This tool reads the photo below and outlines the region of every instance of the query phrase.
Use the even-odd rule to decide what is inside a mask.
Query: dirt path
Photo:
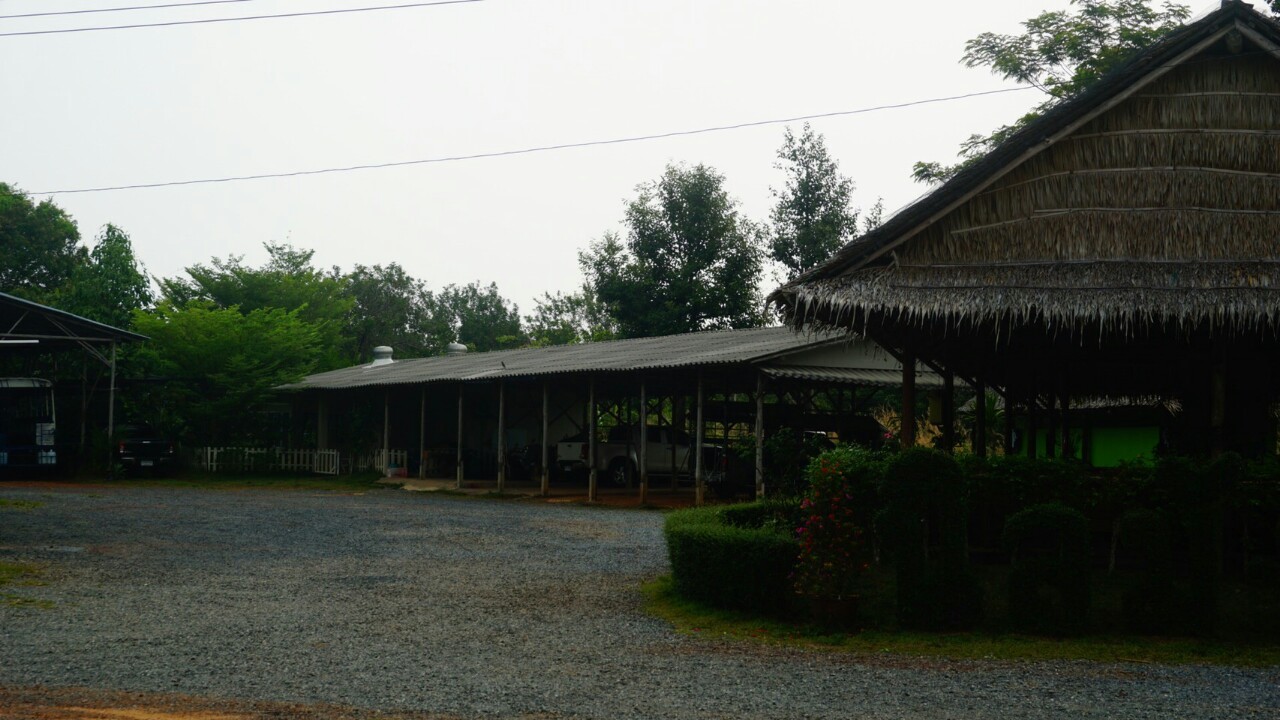
[[[301,704],[262,702],[247,702],[172,694],[103,691],[81,688],[0,688],[0,716],[8,720],[319,720],[451,720],[457,716],[416,713],[393,713],[322,704]]]

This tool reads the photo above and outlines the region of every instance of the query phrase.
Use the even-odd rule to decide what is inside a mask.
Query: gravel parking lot
[[[7,587],[3,591],[53,602],[51,607],[0,605],[0,687],[44,686],[175,693],[239,700],[337,704],[394,711],[441,713],[466,717],[721,718],[1280,718],[1280,671],[1082,663],[951,662],[897,657],[856,658],[820,652],[785,651],[676,636],[664,623],[642,614],[638,585],[667,569],[658,513],[451,498],[388,490],[356,495],[286,492],[120,488],[57,490],[0,485],[0,497],[43,503],[32,510],[0,509],[0,560],[44,564],[44,587]]]

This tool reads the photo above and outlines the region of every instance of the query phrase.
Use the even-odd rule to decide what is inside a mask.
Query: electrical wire
[[[288,18],[368,12],[483,2],[485,0],[434,0],[429,2],[423,2],[355,8],[337,9],[251,16],[244,16],[122,25],[30,31],[24,31],[0,33],[0,37],[30,36],[161,27],[167,27],[258,20]]]
[[[329,174],[419,165],[434,164],[523,155],[562,150],[632,143],[820,119],[856,115],[886,110],[897,109],[1035,89],[1032,85],[1009,88],[841,111],[764,120],[637,136],[531,147],[527,148],[391,162],[295,171],[112,186],[41,191],[30,193],[36,195],[75,194],[221,183]]]
[[[64,11],[55,11],[31,13],[8,15],[0,15],[0,20],[72,15],[117,12],[213,5],[237,3],[252,2],[257,0],[200,0],[196,2],[173,3],[154,5],[87,9]]]

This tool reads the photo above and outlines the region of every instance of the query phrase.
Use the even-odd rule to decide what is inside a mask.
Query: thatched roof
[[[770,296],[795,326],[840,327],[862,332],[872,325],[1086,327],[1127,335],[1142,327],[1231,329],[1280,328],[1280,26],[1242,3],[1229,0],[1223,7],[1147,49],[1076,98],[1060,104],[935,191]]]

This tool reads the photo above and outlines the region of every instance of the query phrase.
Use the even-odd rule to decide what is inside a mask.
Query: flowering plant
[[[810,489],[801,503],[800,522],[796,532],[800,550],[793,578],[796,592],[812,597],[825,598],[851,597],[857,593],[860,578],[870,567],[870,545],[859,520],[858,498],[836,455],[827,454],[818,458],[810,469]]]

